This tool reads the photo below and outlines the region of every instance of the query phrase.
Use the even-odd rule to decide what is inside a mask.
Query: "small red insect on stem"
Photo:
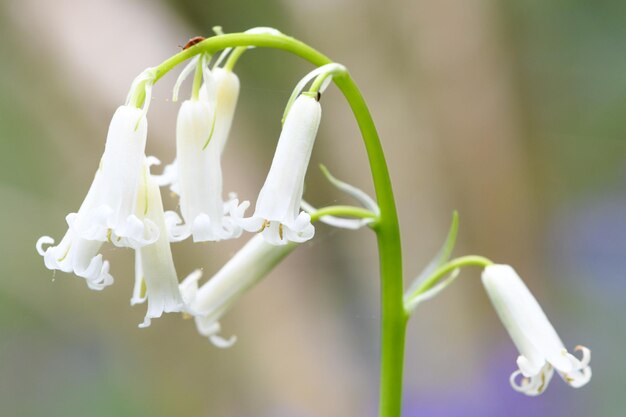
[[[189,40],[182,49],[185,50],[195,45],[204,40],[205,40],[205,37],[199,36],[195,36],[197,37],[190,38]]]

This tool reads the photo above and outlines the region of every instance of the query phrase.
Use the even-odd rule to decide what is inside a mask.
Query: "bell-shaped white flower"
[[[208,59],[204,56],[196,61],[194,65],[202,65],[204,81],[198,98],[184,101],[180,109],[177,122],[177,156],[175,166],[176,177],[170,177],[171,189],[179,194],[181,211],[185,225],[174,225],[169,229],[171,241],[182,240],[192,234],[194,241],[216,241],[239,237],[243,231],[235,219],[241,218],[249,203],[240,203],[235,197],[224,203],[223,196],[223,182],[221,164],[221,156],[227,141],[233,118],[239,93],[239,79],[234,73],[218,68],[212,72],[208,70]],[[183,73],[177,84],[187,74]],[[168,178],[163,177],[161,183]]]
[[[151,99],[152,85],[156,77],[156,72],[152,67],[140,74],[133,82],[125,105],[118,107],[110,123],[105,148],[98,170],[99,181],[94,192],[94,203],[90,210],[81,211],[74,220],[72,228],[77,235],[88,240],[110,241],[117,246],[137,247],[154,242],[158,237],[158,229],[148,220],[142,221],[134,214],[145,149],[147,133],[147,122],[146,115]],[[138,108],[133,105],[143,93],[143,108]]]
[[[568,352],[538,303],[513,268],[507,265],[493,265],[486,267],[482,275],[482,281],[489,297],[498,315],[520,353],[517,362],[519,369],[510,376],[511,386],[516,390],[530,396],[539,395],[546,389],[555,369],[566,383],[575,388],[585,385],[591,379],[590,352],[586,347],[578,346],[574,349],[582,351],[582,358],[578,359]]]
[[[151,88],[157,73],[150,67],[138,76],[133,82],[125,105],[117,109],[110,123],[105,149],[98,169],[85,199],[76,213],[70,213],[66,218],[69,228],[66,234],[59,244],[44,249],[42,245],[53,245],[54,241],[51,237],[45,236],[39,239],[36,246],[38,251],[44,258],[45,265],[50,269],[72,272],[86,279],[90,288],[99,290],[113,283],[113,279],[109,273],[109,263],[98,253],[104,241],[109,241],[118,246],[126,246],[137,247],[154,242],[158,237],[158,230],[151,220],[140,220],[134,213],[137,196],[137,190],[142,169],[147,131],[146,113],[151,99]],[[140,92],[145,94],[143,109],[137,108],[129,104]]]
[[[137,247],[154,242],[158,237],[158,229],[149,219],[141,220],[134,214],[142,169],[147,131],[147,123],[143,110],[125,104],[117,109],[111,121],[104,152],[98,171],[99,180],[93,196],[94,200],[92,208],[79,212],[72,226],[77,234],[87,240],[109,241],[118,246]]]
[[[136,249],[135,275],[135,287],[130,304],[136,304],[147,300],[148,306],[144,322],[138,327],[146,327],[150,325],[151,319],[160,317],[163,312],[177,312],[186,311],[179,288],[179,283],[172,256],[170,245],[165,231],[166,225],[166,217],[164,212],[158,184],[149,173],[148,163],[146,163],[140,183],[136,210],[137,216],[143,220],[150,220],[161,232],[156,242],[141,247]]]
[[[100,290],[113,283],[113,277],[109,274],[109,261],[104,261],[102,256],[99,252],[103,242],[86,240],[77,235],[71,227],[78,215],[94,209],[95,193],[98,188],[99,179],[99,173],[97,173],[85,199],[81,205],[78,213],[71,213],[67,216],[68,230],[59,244],[54,247],[54,239],[48,236],[43,236],[38,240],[36,245],[38,253],[43,256],[46,268],[75,274],[86,279],[87,284],[91,289]],[[42,245],[52,245],[44,249]]]
[[[301,242],[311,239],[314,234],[314,228],[310,221],[309,213],[300,212],[305,177],[321,117],[321,106],[316,99],[303,93],[294,102],[286,118],[277,146],[270,170],[258,197],[254,214],[251,218],[245,219],[241,222],[244,229],[248,231],[261,232],[267,242],[277,245],[285,244],[290,241]]]
[[[181,291],[185,302],[194,316],[197,328],[200,334],[210,339],[213,344],[223,348],[231,346],[236,340],[236,338],[225,339],[219,336],[220,328],[219,320],[222,316],[240,296],[263,278],[281,261],[298,246],[294,243],[278,246],[267,243],[260,235],[256,235],[228,262],[205,284],[198,288],[199,274],[191,275],[181,283]]]

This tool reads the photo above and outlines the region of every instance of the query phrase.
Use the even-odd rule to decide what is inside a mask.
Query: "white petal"
[[[293,223],[284,225],[285,233],[289,241],[298,242],[303,242],[311,239],[314,235],[315,231],[314,227],[311,223],[310,216],[307,212],[301,212],[297,217]]]
[[[184,67],[176,81],[174,85],[173,90],[172,101],[178,101],[179,91],[181,86],[184,81],[195,69],[198,62],[200,58],[200,55],[196,55],[195,57],[191,59],[189,63]]]
[[[228,348],[233,346],[237,339],[236,336],[232,336],[228,339],[225,339],[217,334],[222,330],[219,322],[215,321],[211,321],[201,317],[196,317],[196,326],[199,333],[203,336],[207,337],[216,347],[224,349]]]
[[[171,211],[167,211],[164,213],[165,217],[165,223],[168,234],[168,238],[170,242],[178,242],[184,240],[190,236],[191,232],[190,228],[186,225],[182,224],[182,220],[179,215],[175,212]]]
[[[165,186],[170,185],[178,181],[177,177],[177,173],[176,160],[175,160],[170,164],[166,165],[161,175],[153,175],[154,180],[156,181],[159,186]]]
[[[546,364],[538,373],[529,377],[525,377],[520,370],[514,372],[510,378],[510,383],[514,390],[525,394],[529,396],[537,396],[544,392],[553,376],[554,370],[549,364]],[[521,376],[520,382],[517,382],[517,378]]]
[[[282,35],[282,32],[281,32],[277,29],[270,27],[262,26],[258,26],[260,27],[254,27],[247,30],[243,33],[250,34],[266,34],[278,36]]]
[[[224,349],[232,347],[236,342],[237,339],[236,336],[232,336],[228,339],[225,339],[217,335],[213,335],[209,336],[210,341],[216,346],[216,347]]]
[[[526,377],[530,377],[538,374],[546,365],[546,361],[544,360],[540,362],[533,362],[521,354],[517,359],[517,364],[522,374]]]
[[[147,300],[145,284],[144,276],[140,252],[136,250],[135,259],[135,281],[133,289],[133,292],[130,303],[132,307],[133,306],[139,304],[143,304]]]
[[[591,353],[589,349],[583,346],[578,346],[574,349],[582,352],[582,358],[579,359],[568,353],[566,355],[571,364],[570,369],[565,371],[561,369],[557,368],[558,371],[563,380],[571,386],[577,388],[584,386],[591,379],[592,373],[591,369],[589,365],[591,358]]]
[[[146,184],[142,188],[141,193],[147,193],[147,198],[141,199],[147,207],[139,205],[137,209],[138,213],[145,213],[146,218],[155,224],[158,229],[163,231],[156,242],[137,249],[141,264],[141,268],[146,287],[146,294],[148,306],[144,322],[138,327],[145,327],[149,326],[152,318],[158,318],[165,312],[180,312],[186,309],[180,292],[178,280],[167,235],[165,231],[165,217],[158,185],[148,174]]]
[[[592,376],[592,371],[590,367],[587,367],[579,371],[575,371],[570,373],[563,373],[559,372],[560,375],[565,382],[569,385],[574,388],[579,388],[587,384],[590,380]]]
[[[128,247],[136,249],[156,242],[160,235],[160,231],[156,224],[151,219],[140,219],[134,214],[127,217],[125,222],[122,226],[117,228],[115,232],[111,234],[110,242],[119,247]]]
[[[42,245],[53,245],[54,243],[54,239],[48,236],[41,236],[36,243],[36,247],[37,251],[41,256],[45,256],[45,250]]]
[[[184,279],[179,286],[180,292],[184,302],[186,305],[191,306],[195,301],[198,289],[198,282],[202,275],[202,271],[199,269],[195,270]]]
[[[36,246],[39,254],[43,256],[45,265],[49,270],[58,270],[69,273],[73,273],[80,277],[84,278],[89,288],[96,290],[101,290],[114,282],[113,278],[109,272],[109,264],[105,261],[99,253],[102,243],[97,241],[88,241],[79,237],[69,228],[65,235],[59,244],[55,246],[52,238],[45,236],[39,239]],[[51,245],[44,249],[43,245]]]

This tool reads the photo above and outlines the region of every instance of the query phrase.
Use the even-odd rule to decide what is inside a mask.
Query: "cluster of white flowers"
[[[158,175],[150,174],[151,166],[160,163],[155,157],[146,157],[147,113],[156,72],[150,67],[134,80],[125,105],[118,108],[110,124],[104,153],[87,196],[77,212],[67,215],[68,232],[58,245],[48,236],[40,237],[36,246],[48,269],[72,273],[84,278],[91,289],[100,290],[113,283],[109,264],[99,251],[106,242],[135,249],[135,284],[130,305],[148,302],[147,314],[139,327],[146,327],[165,312],[181,312],[194,317],[199,331],[219,347],[229,346],[235,339],[226,340],[216,335],[220,329],[218,320],[238,294],[250,287],[264,276],[299,243],[312,239],[315,230],[308,212],[300,207],[311,208],[302,201],[305,176],[321,117],[321,108],[316,95],[300,94],[290,105],[267,178],[258,196],[255,211],[250,217],[244,216],[250,202],[239,202],[234,193],[225,201],[223,197],[221,159],[231,128],[240,89],[239,79],[233,72],[217,66],[210,70],[210,56],[202,54],[195,57],[182,72],[174,88],[174,101],[183,80],[194,70],[202,72],[202,84],[199,93],[181,104],[176,125],[176,159]],[[245,230],[258,234],[210,280],[199,289],[200,270],[194,271],[180,285],[169,243],[192,238],[194,243],[239,238]],[[174,211],[164,212],[159,186],[168,186],[179,197],[181,217]],[[358,228],[367,223],[345,219],[345,227]],[[136,108],[133,101],[143,93],[143,108]],[[325,215],[321,220],[333,224],[337,219]]]
[[[102,158],[86,197],[76,213],[66,216],[68,230],[58,245],[48,236],[40,237],[36,246],[48,269],[72,273],[84,278],[90,289],[101,290],[114,282],[109,263],[99,251],[105,243],[135,249],[135,283],[130,305],[147,302],[147,312],[140,327],[146,327],[165,312],[178,312],[194,317],[198,331],[219,347],[231,346],[236,338],[221,338],[219,320],[240,294],[248,290],[301,243],[311,239],[315,232],[310,215],[317,210],[303,200],[304,181],[321,117],[320,95],[333,75],[346,70],[337,63],[315,69],[300,82],[288,102],[282,129],[270,169],[250,217],[245,216],[249,201],[240,202],[233,193],[224,201],[221,161],[233,120],[240,89],[239,79],[232,71],[219,67],[220,59],[211,67],[209,54],[200,54],[191,60],[175,84],[173,97],[176,102],[181,83],[192,72],[196,70],[195,93],[181,104],[176,127],[176,158],[159,176],[151,174],[151,166],[161,163],[155,158],[146,156],[147,113],[157,72],[150,67],[135,79],[125,104],[117,109],[111,121]],[[519,369],[510,376],[513,388],[528,395],[537,395],[543,392],[556,370],[569,385],[580,388],[591,379],[590,352],[586,347],[577,347],[582,353],[581,360],[568,353],[540,306],[513,269],[506,265],[488,265],[482,275],[483,284],[498,314],[520,352],[517,362]],[[244,231],[256,233],[244,247],[205,284],[198,286],[202,273],[197,269],[180,282],[174,264],[170,244],[191,238],[194,243],[239,238]],[[319,214],[319,220],[334,227],[357,229],[375,221],[380,214],[377,202],[357,188],[336,179],[323,167],[324,172],[333,185],[355,198],[372,216],[348,219]],[[419,302],[433,297],[455,278],[457,270],[450,277],[415,297],[410,297],[405,307],[409,313]],[[179,198],[180,213],[164,211],[160,186],[168,186]],[[300,94],[305,84],[318,75],[322,81],[319,90]]]

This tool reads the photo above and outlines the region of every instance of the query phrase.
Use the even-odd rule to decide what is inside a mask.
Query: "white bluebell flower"
[[[577,388],[589,383],[592,373],[589,364],[591,356],[589,348],[578,346],[574,349],[582,352],[582,358],[578,359],[569,353],[538,303],[513,268],[507,265],[491,265],[486,267],[482,275],[482,281],[489,297],[498,315],[520,353],[517,361],[518,369],[510,377],[511,386],[517,391],[532,396],[542,394],[556,370],[564,381],[571,386]]]
[[[180,207],[184,224],[171,224],[169,231],[171,240],[175,241],[184,239],[191,235],[194,241],[215,241],[240,237],[242,230],[237,221],[242,215],[249,203],[241,203],[234,197],[225,202],[223,198],[223,181],[221,163],[221,157],[228,138],[239,94],[239,81],[235,73],[219,68],[209,72],[207,56],[203,56],[193,65],[202,65],[204,81],[198,98],[183,101],[178,115],[176,140],[177,146],[177,155],[174,169],[167,169],[170,178],[162,178],[171,182],[171,189],[180,196]]]
[[[303,242],[312,238],[314,234],[314,227],[311,223],[309,214],[300,210],[303,195],[304,181],[321,117],[321,107],[317,99],[303,93],[294,102],[286,118],[277,146],[271,167],[257,200],[254,214],[240,223],[246,231],[260,232],[266,241],[275,245],[282,245],[290,242]]]
[[[180,285],[183,298],[195,320],[196,325],[200,334],[209,338],[214,345],[224,348],[231,346],[236,340],[235,336],[225,340],[219,334],[221,329],[219,320],[238,298],[262,279],[281,261],[298,246],[294,243],[278,246],[267,243],[261,235],[256,235],[240,250],[207,282],[198,288],[199,273],[191,275]]]
[[[110,124],[104,151],[98,170],[98,182],[95,186],[92,206],[87,210],[82,210],[73,221],[72,228],[76,234],[87,240],[110,241],[115,245],[136,248],[154,242],[158,237],[158,229],[150,220],[141,220],[134,214],[144,158],[147,133],[147,123],[146,114],[151,98],[151,90],[155,75],[153,69],[148,69],[135,79],[127,103],[116,110]],[[145,93],[144,108],[136,108],[131,102],[133,95],[142,88]]]

